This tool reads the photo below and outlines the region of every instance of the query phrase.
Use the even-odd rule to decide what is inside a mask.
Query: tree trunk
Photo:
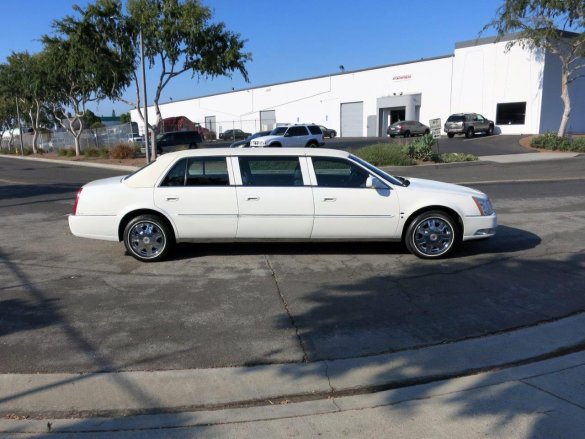
[[[79,134],[74,134],[74,140],[76,156],[80,156],[80,138]]]
[[[563,100],[564,108],[558,133],[558,136],[561,137],[565,136],[570,117],[571,111],[571,104],[568,85],[569,75],[570,71],[568,63],[563,62],[562,69],[561,99]]]

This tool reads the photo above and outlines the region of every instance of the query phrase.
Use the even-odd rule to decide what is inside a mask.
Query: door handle
[[[246,196],[246,201],[259,201],[260,199],[260,197],[258,196]]]
[[[168,201],[178,201],[179,199],[179,197],[173,196],[169,196],[165,197],[165,200]]]
[[[336,200],[336,198],[334,197],[324,197],[323,200],[325,202],[335,202]]]

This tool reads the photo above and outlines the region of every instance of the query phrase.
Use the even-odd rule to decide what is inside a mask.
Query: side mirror
[[[384,183],[378,178],[371,175],[369,175],[366,181],[366,186],[367,188],[380,189],[388,189],[387,185]]]
[[[287,133],[284,133],[283,137],[290,137],[291,136],[290,133],[286,132]]]

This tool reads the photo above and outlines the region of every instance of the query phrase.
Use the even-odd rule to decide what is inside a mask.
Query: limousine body
[[[128,253],[140,261],[149,262],[161,260],[167,256],[176,242],[192,241],[327,240],[376,240],[403,241],[411,253],[422,258],[438,258],[449,254],[459,242],[494,236],[498,220],[485,193],[466,187],[423,179],[392,176],[348,152],[325,149],[232,149],[226,148],[179,151],[160,156],[157,160],[132,174],[89,182],[79,190],[69,224],[72,234],[81,237],[124,242]]]

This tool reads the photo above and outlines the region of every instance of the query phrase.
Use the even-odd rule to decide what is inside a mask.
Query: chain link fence
[[[84,129],[81,134],[80,139],[80,147],[82,151],[93,148],[110,148],[122,143],[129,143],[137,135],[132,128],[132,123],[123,124],[94,129]],[[57,152],[61,149],[74,148],[75,144],[74,136],[67,131],[49,131],[39,133],[37,144],[38,147],[46,152]],[[3,149],[14,148],[20,149],[20,138],[18,134],[14,135],[11,143],[7,132],[2,139],[1,146]],[[23,140],[24,148],[32,148],[33,138],[33,133],[23,133]]]

